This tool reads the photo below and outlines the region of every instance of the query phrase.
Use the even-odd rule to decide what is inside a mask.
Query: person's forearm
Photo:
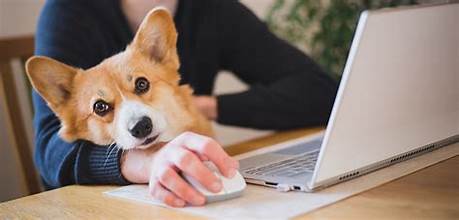
[[[151,171],[151,165],[152,161],[158,150],[162,148],[166,143],[160,143],[145,149],[133,149],[124,151],[120,159],[121,175],[128,181],[132,183],[148,183]]]
[[[158,148],[151,147],[145,150],[141,149],[134,149],[124,152],[121,157],[120,161],[121,165],[121,173],[124,178],[128,181],[132,183],[148,183],[151,164],[152,159]]]
[[[123,177],[121,174],[121,167],[120,162],[122,151],[116,146],[108,147],[110,146],[98,146],[90,142],[82,141],[76,154],[73,170],[74,170],[75,182],[77,184],[116,184],[123,185],[130,184]]]
[[[258,129],[263,129],[282,130],[321,125],[326,124],[332,107],[336,91],[335,83],[330,80],[324,75],[311,73],[309,74],[297,74],[278,81],[268,86],[258,85],[251,86],[249,90],[238,93],[221,95],[217,97],[218,103],[218,117],[217,122],[224,124],[237,126],[250,127]]]

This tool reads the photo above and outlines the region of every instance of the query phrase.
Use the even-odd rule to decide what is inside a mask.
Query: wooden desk
[[[298,217],[300,219],[459,219],[459,155],[448,160],[368,191],[323,208]],[[143,219],[148,218],[171,219],[200,219],[200,217],[173,210],[105,196],[101,193],[117,186],[69,186],[63,188],[42,193],[7,202],[0,204],[0,219],[10,219],[14,218],[27,219],[41,217],[52,219],[72,218],[77,219]],[[316,132],[321,129],[307,129],[282,133],[227,147],[228,152],[233,155],[255,149],[267,145],[298,137]]]

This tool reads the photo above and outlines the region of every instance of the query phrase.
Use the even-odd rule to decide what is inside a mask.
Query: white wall
[[[25,35],[33,34],[35,29],[36,21],[40,10],[45,1],[46,0],[0,0],[0,37],[10,36]]]

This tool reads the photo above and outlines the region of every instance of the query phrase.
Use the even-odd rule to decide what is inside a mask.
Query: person
[[[264,23],[242,4],[234,0],[97,0],[47,0],[40,15],[36,35],[36,54],[50,57],[73,66],[85,69],[96,65],[104,59],[122,51],[129,44],[142,20],[149,10],[157,6],[165,6],[173,14],[178,34],[178,52],[181,63],[180,69],[181,83],[189,83],[194,90],[194,102],[208,118],[223,124],[261,129],[283,130],[325,124],[331,111],[338,84],[306,55],[272,34]],[[132,150],[125,152],[116,148],[101,147],[84,140],[68,143],[62,140],[58,134],[60,122],[41,97],[33,90],[33,98],[35,114],[34,125],[36,130],[35,161],[46,188],[50,189],[72,184],[110,184],[149,183],[152,195],[170,205],[180,207],[188,203],[201,206],[206,200],[180,177],[179,172],[187,172],[212,191],[221,190],[221,184],[202,164],[202,159],[208,159],[216,163],[223,174],[229,177],[233,175],[238,166],[237,162],[226,154],[218,143],[210,138],[191,133],[182,134],[157,152],[149,150]],[[218,70],[229,70],[250,86],[245,92],[215,96],[211,95]]]

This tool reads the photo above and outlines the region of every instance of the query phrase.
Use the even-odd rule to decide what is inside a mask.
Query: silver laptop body
[[[409,7],[371,11],[366,11],[361,14],[331,115],[325,132],[314,137],[305,137],[270,147],[271,151],[251,156],[240,160],[241,172],[248,182],[274,187],[283,191],[296,190],[309,192],[353,178],[459,141],[459,4],[446,4],[442,5]]]

